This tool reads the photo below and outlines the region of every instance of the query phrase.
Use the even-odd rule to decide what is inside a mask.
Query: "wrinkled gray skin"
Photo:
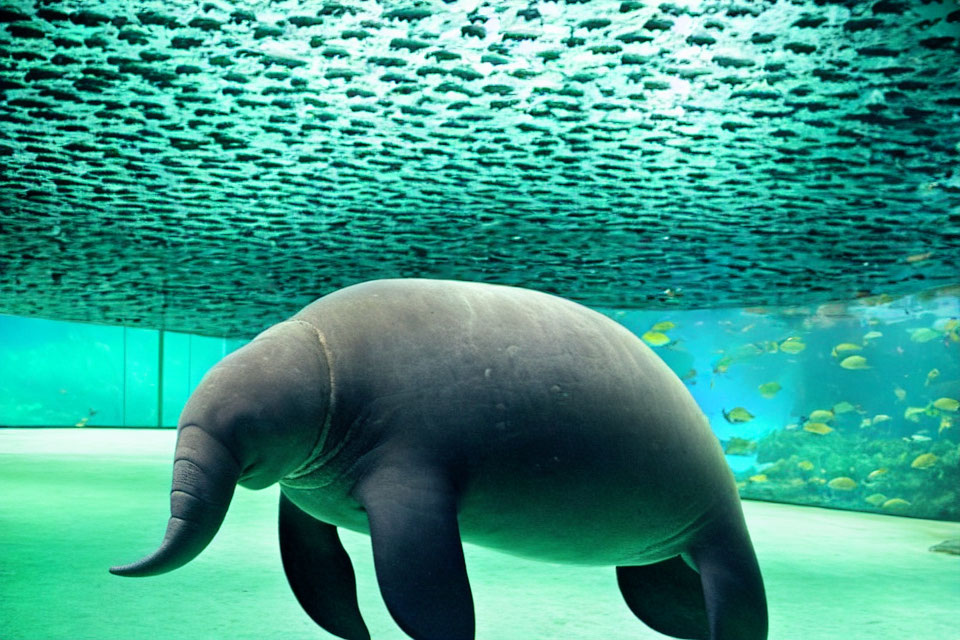
[[[141,561],[110,571],[129,576],[155,575],[183,566],[203,550],[220,527],[237,484],[256,490],[281,482],[280,538],[285,570],[294,592],[309,615],[331,633],[351,640],[369,637],[357,607],[353,570],[336,534],[336,526],[370,534],[380,589],[392,616],[416,640],[457,640],[474,638],[473,608],[460,539],[522,556],[556,562],[613,565],[627,606],[645,623],[670,636],[720,640],[764,640],[768,628],[762,582],[733,481],[716,438],[684,385],[645,344],[612,320],[570,301],[525,289],[462,282],[408,279],[375,281],[349,287],[318,300],[227,357],[206,375],[184,409],[179,424],[168,529],[159,550]]]

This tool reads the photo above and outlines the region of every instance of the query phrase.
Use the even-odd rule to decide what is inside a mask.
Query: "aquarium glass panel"
[[[140,427],[157,425],[157,379],[159,367],[158,356],[159,334],[155,330],[124,328],[126,349],[124,362],[125,372],[125,385],[123,391],[124,415],[122,426]]]
[[[159,385],[161,364],[157,358],[162,332],[150,329],[104,326],[0,315],[0,426],[151,427],[173,427],[187,398],[205,372],[226,354],[244,344],[244,340],[215,338],[168,332],[163,332],[163,386]],[[163,407],[162,425],[158,422],[161,403]]]
[[[124,328],[5,316],[0,316],[0,425],[41,426],[57,425],[68,426],[121,425],[123,420],[124,358]]]
[[[207,370],[231,351],[244,344],[246,340],[231,340],[171,332],[164,332],[163,426],[176,426],[179,414],[191,393]]]
[[[190,384],[191,354],[191,336],[187,334],[168,332],[164,332],[163,343],[163,354],[162,406],[163,410],[162,426],[176,426],[179,413],[193,388]]]

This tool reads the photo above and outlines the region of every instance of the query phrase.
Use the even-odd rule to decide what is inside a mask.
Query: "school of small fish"
[[[416,274],[531,286],[594,305],[660,309],[777,306],[913,292],[919,277],[927,287],[956,282],[956,129],[959,8],[951,2],[783,0],[723,2],[568,1],[420,2],[249,0],[167,3],[150,0],[10,0],[0,5],[0,194],[5,221],[0,246],[0,312],[246,338],[315,297],[360,280]],[[936,334],[920,329],[911,339],[934,342]],[[795,339],[779,346],[794,354],[804,347]],[[820,235],[831,238],[828,251],[812,245]]]
[[[914,452],[867,470],[830,475],[810,458],[791,463],[795,473],[783,476],[785,468],[779,462],[760,466],[759,471],[749,475],[738,486],[749,495],[756,490],[768,498],[775,482],[785,491],[799,490],[805,485],[831,490],[833,498],[856,508],[856,504],[894,515],[911,513],[916,506],[902,495],[889,495],[908,478],[904,474],[933,474],[933,479],[952,473],[960,481],[956,466],[957,453],[950,454],[952,462],[946,467],[943,456],[928,450],[916,452],[916,448],[931,444],[951,431],[960,408],[960,399],[951,395],[930,394],[931,390],[951,391],[960,396],[960,380],[944,386],[940,369],[935,367],[907,378],[914,390],[913,403],[903,385],[895,383],[890,386],[898,404],[903,402],[902,417],[881,412],[871,413],[867,406],[840,399],[830,405],[811,408],[797,423],[786,425],[783,432],[805,432],[816,438],[835,438],[839,427],[847,437],[855,437],[858,432],[871,439],[878,428],[885,434],[909,424],[916,425],[914,432],[900,438]],[[865,332],[859,340],[841,341],[829,348],[829,359],[811,355],[820,362],[832,362],[858,379],[875,368],[871,360],[881,354],[905,356],[904,344],[884,348],[894,331],[889,327],[883,331],[872,329]],[[719,351],[714,370],[715,376],[729,375],[730,367],[739,367],[772,353],[808,357],[808,336],[788,335],[777,341],[762,340]],[[938,318],[928,326],[908,327],[904,339],[922,349],[946,349],[956,353],[960,339],[957,318]],[[724,419],[733,426],[763,419],[763,401],[747,403],[722,412]],[[747,456],[763,452],[763,439],[734,437],[726,441],[725,454]],[[758,384],[756,389],[764,400],[775,399],[784,389],[779,379]],[[809,326],[834,326],[845,310],[818,311],[819,320]],[[746,334],[755,328],[756,322],[739,328],[728,324],[723,329],[731,336]],[[922,382],[926,397],[916,395],[917,382]],[[882,378],[875,378],[866,384],[886,386]],[[797,360],[787,359],[785,367],[797,366]],[[839,440],[831,440],[842,447]]]

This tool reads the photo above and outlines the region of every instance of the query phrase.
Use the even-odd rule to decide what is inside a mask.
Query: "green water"
[[[280,561],[276,529],[277,488],[256,492],[239,489],[222,530],[196,561],[172,573],[148,579],[123,579],[107,574],[107,566],[138,557],[160,539],[167,516],[170,460],[175,435],[170,431],[98,430],[0,430],[0,522],[3,528],[0,551],[0,636],[5,640],[97,640],[179,638],[205,640],[224,638],[279,640],[334,638],[315,626],[298,605],[287,585]],[[928,551],[928,547],[960,533],[960,524],[746,501],[744,507],[766,583],[771,615],[770,640],[878,640],[882,639],[943,640],[954,636],[960,592],[960,558]],[[567,639],[571,640],[664,638],[635,619],[621,600],[612,567],[577,567],[530,562],[467,545],[465,551],[477,612],[477,638],[492,640]],[[368,538],[346,531],[342,537],[356,570],[360,606],[374,639],[401,640],[405,638],[384,609],[375,581]]]

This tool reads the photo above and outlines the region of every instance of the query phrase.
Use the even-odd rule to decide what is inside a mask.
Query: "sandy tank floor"
[[[281,567],[276,530],[277,486],[257,493],[239,488],[220,534],[196,560],[174,573],[147,579],[119,578],[108,574],[107,567],[134,560],[156,548],[166,524],[174,431],[70,429],[31,430],[5,429],[0,430],[0,640],[17,640],[312,639],[332,638],[306,616],[290,591]],[[960,557],[927,551],[930,546],[960,534],[960,524],[763,503],[747,502],[744,507],[766,581],[771,619],[770,640],[945,640],[956,636],[960,594]],[[532,562],[467,545],[466,556],[476,607],[478,640],[631,640],[665,638],[635,619],[621,600],[612,567],[578,567]],[[345,531],[341,536],[356,570],[361,609],[374,640],[406,639],[388,615],[377,590],[367,537]]]

